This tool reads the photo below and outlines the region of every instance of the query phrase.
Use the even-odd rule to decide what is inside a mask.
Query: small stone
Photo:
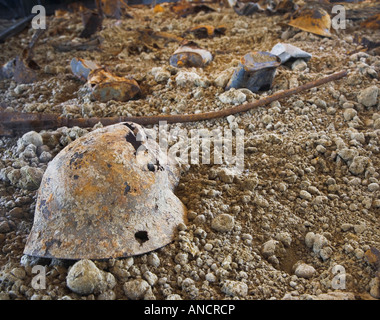
[[[358,248],[357,247],[354,251],[355,257],[359,260],[363,258],[364,256],[364,251],[362,249]]]
[[[360,234],[364,232],[366,228],[367,227],[363,224],[356,224],[358,225],[354,225],[354,232],[358,234]]]
[[[231,231],[234,227],[234,218],[232,215],[226,214],[220,214],[212,220],[211,227],[213,229],[219,232],[227,232]]]
[[[345,148],[344,148],[338,151],[338,153],[339,157],[343,159],[345,162],[349,162],[350,163],[354,157],[358,155],[358,151],[353,149]]]
[[[300,193],[300,197],[303,199],[310,201],[312,199],[312,195],[308,192],[305,190],[301,190]]]
[[[298,59],[294,61],[291,67],[292,70],[295,71],[304,71],[307,67],[307,63],[302,59]]]
[[[49,162],[53,157],[50,152],[44,151],[40,154],[39,158],[40,162],[45,163]]]
[[[149,264],[154,267],[156,267],[156,268],[160,266],[160,260],[158,256],[154,251],[153,253],[149,254],[147,259],[148,263]]]
[[[151,272],[151,271],[148,271],[144,272],[143,276],[146,281],[152,286],[154,286],[158,279],[157,275]]]
[[[218,97],[221,102],[227,104],[241,104],[246,101],[246,95],[242,92],[233,88],[219,95],[219,97]]]
[[[184,253],[179,253],[175,256],[174,261],[177,263],[181,265],[183,265],[187,264],[188,260],[188,254]]]
[[[375,183],[371,183],[368,185],[368,189],[370,192],[374,192],[378,190],[379,190],[380,187],[379,184],[374,182]]]
[[[295,275],[296,275],[301,278],[309,279],[310,278],[314,275],[316,271],[315,268],[309,265],[304,263],[300,263],[296,268],[295,271]]]
[[[9,225],[7,221],[3,221],[1,222],[0,223],[0,233],[7,233],[11,230]]]
[[[215,282],[217,281],[217,277],[212,273],[208,273],[205,275],[205,279],[209,282]]]
[[[357,175],[362,174],[365,170],[365,169],[369,162],[369,160],[367,157],[361,156],[355,156],[350,166],[349,165],[349,170],[352,174]]]
[[[38,189],[40,185],[44,172],[42,169],[34,167],[26,166],[25,166],[20,169],[21,178],[19,182],[20,186],[24,189],[32,191]]]
[[[320,234],[316,234],[314,239],[313,248],[313,252],[317,254],[320,254],[320,252],[323,247],[328,244],[328,241],[326,237]]]
[[[370,288],[370,295],[375,298],[378,299],[380,299],[380,277],[377,276],[372,279],[369,284]]]
[[[273,117],[269,115],[264,115],[261,120],[265,125],[266,125],[270,124],[273,120]]]
[[[135,279],[124,283],[123,288],[123,290],[125,294],[129,299],[133,300],[137,300],[146,299],[150,296],[152,295],[152,291],[151,287],[148,282],[142,279]]]
[[[221,289],[221,291],[227,295],[234,297],[236,296],[239,297],[245,297],[248,293],[248,287],[246,283],[238,281],[226,280],[223,285]]]
[[[345,232],[351,229],[352,227],[353,229],[353,225],[348,223],[345,223],[341,225],[342,232],[343,231]]]
[[[42,136],[38,133],[34,131],[32,131],[25,133],[21,138],[21,143],[25,146],[32,144],[36,146],[36,147],[41,146],[43,145],[43,141]]]
[[[87,259],[83,259],[75,263],[70,269],[66,278],[66,282],[68,287],[74,292],[83,295],[95,294],[100,293],[112,288],[116,285],[116,281],[113,275],[107,272],[100,270],[92,261]]]
[[[327,247],[322,248],[319,253],[319,254],[323,261],[327,261],[326,260],[330,259],[331,256],[333,252],[332,248],[327,246]]]
[[[363,90],[358,96],[358,102],[362,104],[367,107],[371,107],[375,105],[376,105],[378,96],[379,89],[378,88],[376,85],[374,85]]]
[[[346,121],[350,121],[357,115],[357,111],[355,109],[351,108],[346,108],[348,109],[345,109],[343,114],[344,118]]]
[[[376,129],[380,129],[380,118],[376,118],[378,119],[374,120],[373,124],[373,128]]]
[[[262,249],[262,253],[265,258],[267,258],[274,255],[276,250],[276,247],[278,243],[278,241],[272,239],[264,243]]]
[[[201,86],[203,82],[201,78],[197,73],[193,72],[185,71],[181,70],[177,75],[176,78],[176,83],[179,87],[194,86]]]
[[[305,237],[305,243],[308,248],[312,248],[314,243],[315,238],[315,234],[312,232],[308,232]]]

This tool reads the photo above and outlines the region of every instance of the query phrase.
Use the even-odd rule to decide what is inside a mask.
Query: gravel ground
[[[367,262],[364,253],[372,247],[380,248],[379,138],[380,134],[379,74],[380,60],[378,56],[356,51],[354,35],[369,35],[379,40],[379,31],[361,29],[358,22],[349,21],[347,29],[334,32],[332,38],[325,38],[284,26],[284,15],[255,14],[249,17],[239,16],[230,8],[214,7],[216,11],[177,18],[169,11],[154,14],[150,8],[133,9],[138,18],[119,21],[106,19],[99,34],[105,39],[101,51],[56,52],[51,45],[73,39],[82,31],[80,15],[51,19],[49,28],[36,47],[34,59],[41,67],[38,81],[31,84],[18,84],[11,80],[0,81],[0,103],[11,111],[56,113],[71,117],[197,113],[221,109],[260,98],[282,89],[287,89],[344,69],[349,72],[346,78],[245,113],[207,122],[169,125],[169,129],[215,129],[219,128],[244,129],[244,173],[237,175],[228,175],[229,165],[205,164],[185,166],[176,193],[188,209],[188,224],[178,226],[178,236],[172,243],[153,252],[123,259],[69,261],[33,258],[23,255],[24,246],[33,223],[37,189],[49,161],[70,142],[92,130],[75,127],[31,133],[24,136],[0,139],[0,299],[41,300],[74,299],[158,299],[216,299],[379,299],[379,282],[374,266]],[[271,91],[257,93],[242,88],[224,93],[224,87],[241,56],[253,50],[269,51],[278,42],[290,43],[313,55],[307,63],[298,63],[291,68],[280,66]],[[187,29],[198,24],[225,25],[226,34],[209,39],[195,39],[199,46],[212,52],[214,59],[206,68],[183,69],[170,68],[168,61],[179,43],[156,40],[144,45],[134,29],[147,26],[157,31],[166,31],[180,36]],[[71,74],[70,61],[74,56],[95,61],[120,76],[132,75],[142,87],[142,97],[128,102],[111,101],[104,103],[93,101],[84,85]],[[0,45],[1,52],[0,63],[7,62],[29,43],[34,32],[30,29]],[[46,271],[45,288],[35,289],[36,266],[44,266]],[[337,280],[343,269],[345,277],[344,287],[337,288]]]

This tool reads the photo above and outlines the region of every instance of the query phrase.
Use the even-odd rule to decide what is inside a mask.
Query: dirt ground
[[[0,80],[0,102],[6,111],[52,113],[73,117],[97,117],[195,113],[213,111],[256,100],[281,90],[288,89],[342,70],[347,70],[347,77],[250,111],[225,118],[194,123],[168,125],[168,130],[219,129],[244,129],[244,172],[234,175],[226,175],[232,164],[184,164],[180,181],[175,192],[188,209],[188,223],[180,226],[173,242],[153,252],[122,259],[112,259],[79,265],[72,260],[40,259],[23,255],[23,250],[33,223],[38,184],[48,164],[61,149],[94,128],[62,128],[39,132],[44,146],[27,146],[21,136],[0,138],[0,299],[52,299],[168,299],[199,300],[244,299],[248,300],[271,299],[380,299],[380,285],[376,267],[367,260],[365,253],[372,248],[380,249],[380,190],[379,186],[380,152],[379,56],[359,50],[355,35],[379,39],[379,31],[360,27],[360,20],[349,20],[345,30],[332,30],[331,38],[315,35],[286,25],[287,15],[258,13],[240,17],[233,9],[211,4],[214,12],[192,14],[184,18],[178,17],[165,6],[164,12],[154,13],[151,7],[132,8],[133,19],[105,19],[98,35],[104,38],[100,50],[59,52],[53,46],[76,38],[83,28],[79,13],[49,18],[49,27],[35,48],[34,59],[40,67],[37,80],[29,84],[18,84],[12,79]],[[240,58],[250,51],[269,51],[279,42],[291,44],[313,55],[310,60],[299,65],[278,67],[271,91],[253,93],[247,89],[232,89],[226,99],[224,88]],[[92,60],[119,76],[132,76],[141,86],[141,96],[127,102],[99,102],[92,99],[88,88],[72,74],[69,61],[74,57]],[[185,36],[213,54],[213,61],[203,68],[178,69],[169,65],[169,58],[178,47],[178,42],[140,37],[136,30],[146,27],[180,36],[191,27],[203,24],[226,27],[225,34],[203,39]],[[0,63],[5,63],[21,52],[29,43],[34,32],[31,28],[0,45]],[[69,283],[73,266],[81,273],[93,267],[103,280],[86,279],[94,284],[88,291]],[[35,265],[45,266],[47,284],[43,290],[32,287]],[[344,3],[346,10],[359,9],[364,5]]]

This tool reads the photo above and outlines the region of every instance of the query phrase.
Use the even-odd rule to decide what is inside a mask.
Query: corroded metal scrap
[[[138,84],[133,78],[127,79],[123,77],[119,77],[112,74],[103,68],[99,68],[91,71],[88,76],[87,84],[91,89],[93,98],[101,102],[106,102],[110,100],[123,101],[127,101],[133,98],[140,93],[140,88]]]
[[[169,62],[171,66],[178,67],[204,67],[211,62],[213,58],[211,53],[207,50],[201,48],[194,42],[185,40],[177,50],[173,54],[170,58]]]
[[[253,92],[256,92],[260,90],[270,90],[277,68],[281,63],[280,58],[268,52],[262,51],[256,51],[248,53],[242,57],[229,82],[226,87],[226,91],[232,88],[247,88]]]
[[[164,246],[173,240],[178,224],[186,222],[186,208],[174,194],[173,190],[179,179],[179,172],[175,160],[167,156],[154,140],[148,138],[143,128],[138,124],[126,122],[98,129],[74,141],[65,148],[50,162],[42,180],[38,195],[33,226],[25,247],[24,253],[33,256],[64,259],[100,259],[124,257],[146,253]]]

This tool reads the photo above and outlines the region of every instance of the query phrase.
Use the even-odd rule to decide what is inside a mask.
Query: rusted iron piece
[[[226,90],[233,88],[247,88],[253,92],[257,92],[261,90],[269,90],[272,86],[272,82],[274,78],[277,67],[281,64],[280,58],[268,52],[259,51],[248,53],[242,57],[240,62],[227,85]]]
[[[177,123],[196,122],[221,118],[244,112],[267,105],[275,101],[281,100],[291,96],[332,81],[335,81],[347,76],[347,71],[344,70],[310,82],[297,87],[281,91],[251,103],[247,103],[229,108],[205,113],[165,115],[140,116],[122,117],[110,117],[100,118],[96,117],[88,118],[67,118],[55,114],[35,113],[0,112],[0,135],[9,135],[13,136],[33,130],[37,131],[60,128],[58,127],[69,127],[78,126],[84,128],[90,128],[99,123],[105,126],[111,125],[117,123],[129,121],[144,125],[159,124],[160,120],[169,123]]]
[[[297,59],[302,59],[306,61],[306,62],[310,60],[312,56],[311,54],[304,51],[297,47],[290,44],[282,43],[278,43],[272,48],[270,53],[279,57],[281,61],[282,65],[283,64],[287,62],[292,62]]]
[[[100,68],[93,70],[89,73],[88,78],[87,84],[91,89],[92,93],[92,97],[96,100],[102,102],[106,102],[111,100],[120,101],[127,101],[137,96],[140,92],[140,88],[137,82],[133,79],[127,79],[123,77],[119,77],[114,75],[110,73],[104,68]]]
[[[376,14],[375,14],[364,21],[360,24],[360,27],[368,29],[380,29],[380,13]]]
[[[52,44],[53,48],[58,51],[61,52],[67,52],[75,50],[80,51],[86,51],[99,50],[100,46],[103,42],[104,38],[98,36],[94,38],[89,40],[83,41],[70,41],[62,43]]]
[[[150,252],[166,245],[174,240],[179,223],[186,223],[186,208],[173,192],[180,176],[176,161],[161,150],[157,143],[152,139],[148,139],[144,129],[136,123],[121,123],[95,130],[76,140],[63,149],[49,164],[44,174],[38,194],[33,226],[26,243],[24,253],[31,256],[64,259],[103,259],[133,256]]]
[[[170,58],[169,62],[171,66],[178,67],[178,68],[185,67],[189,68],[190,67],[204,67],[211,62],[213,58],[211,53],[208,51],[199,47],[195,42],[189,41],[185,41],[173,54]]]
[[[207,38],[211,38],[215,36],[224,35],[226,30],[226,26],[219,26],[215,27],[210,25],[198,25],[200,26],[193,27],[185,31],[185,35],[191,33],[189,34],[193,34],[196,38],[200,39]]]
[[[328,37],[332,36],[330,32],[331,24],[331,20],[330,16],[324,9],[320,8],[311,8],[313,9],[307,8],[303,9],[302,8],[291,18],[293,19],[287,24],[298,29],[312,33],[318,35]]]
[[[0,71],[0,80],[9,79],[13,77],[16,63],[16,59],[13,59],[1,66]]]
[[[106,17],[110,18],[119,19],[121,18],[121,13],[122,15],[121,9],[121,5],[120,0],[101,0],[101,2],[102,10]]]
[[[86,60],[79,58],[73,58],[70,63],[71,69],[74,75],[80,79],[86,81],[87,81],[89,75],[91,71],[101,68],[102,67],[92,61]]]
[[[204,4],[200,4],[188,2],[189,1],[184,0],[171,5],[170,9],[175,13],[181,17],[187,17],[187,16],[192,14],[196,14],[202,11],[206,13],[212,12],[216,11],[214,9]]]
[[[96,0],[96,10],[87,10],[83,12],[82,13],[82,20],[84,27],[84,28],[78,37],[82,38],[89,38],[97,32],[101,30],[102,29],[103,17],[103,13],[102,9],[101,0]]]
[[[234,11],[239,15],[244,16],[249,16],[257,12],[265,12],[265,9],[261,7],[258,3],[252,2],[243,2],[237,1],[235,5],[233,7]]]
[[[371,247],[370,249],[365,252],[365,256],[368,262],[375,267],[378,272],[380,273],[380,251],[374,247]]]

